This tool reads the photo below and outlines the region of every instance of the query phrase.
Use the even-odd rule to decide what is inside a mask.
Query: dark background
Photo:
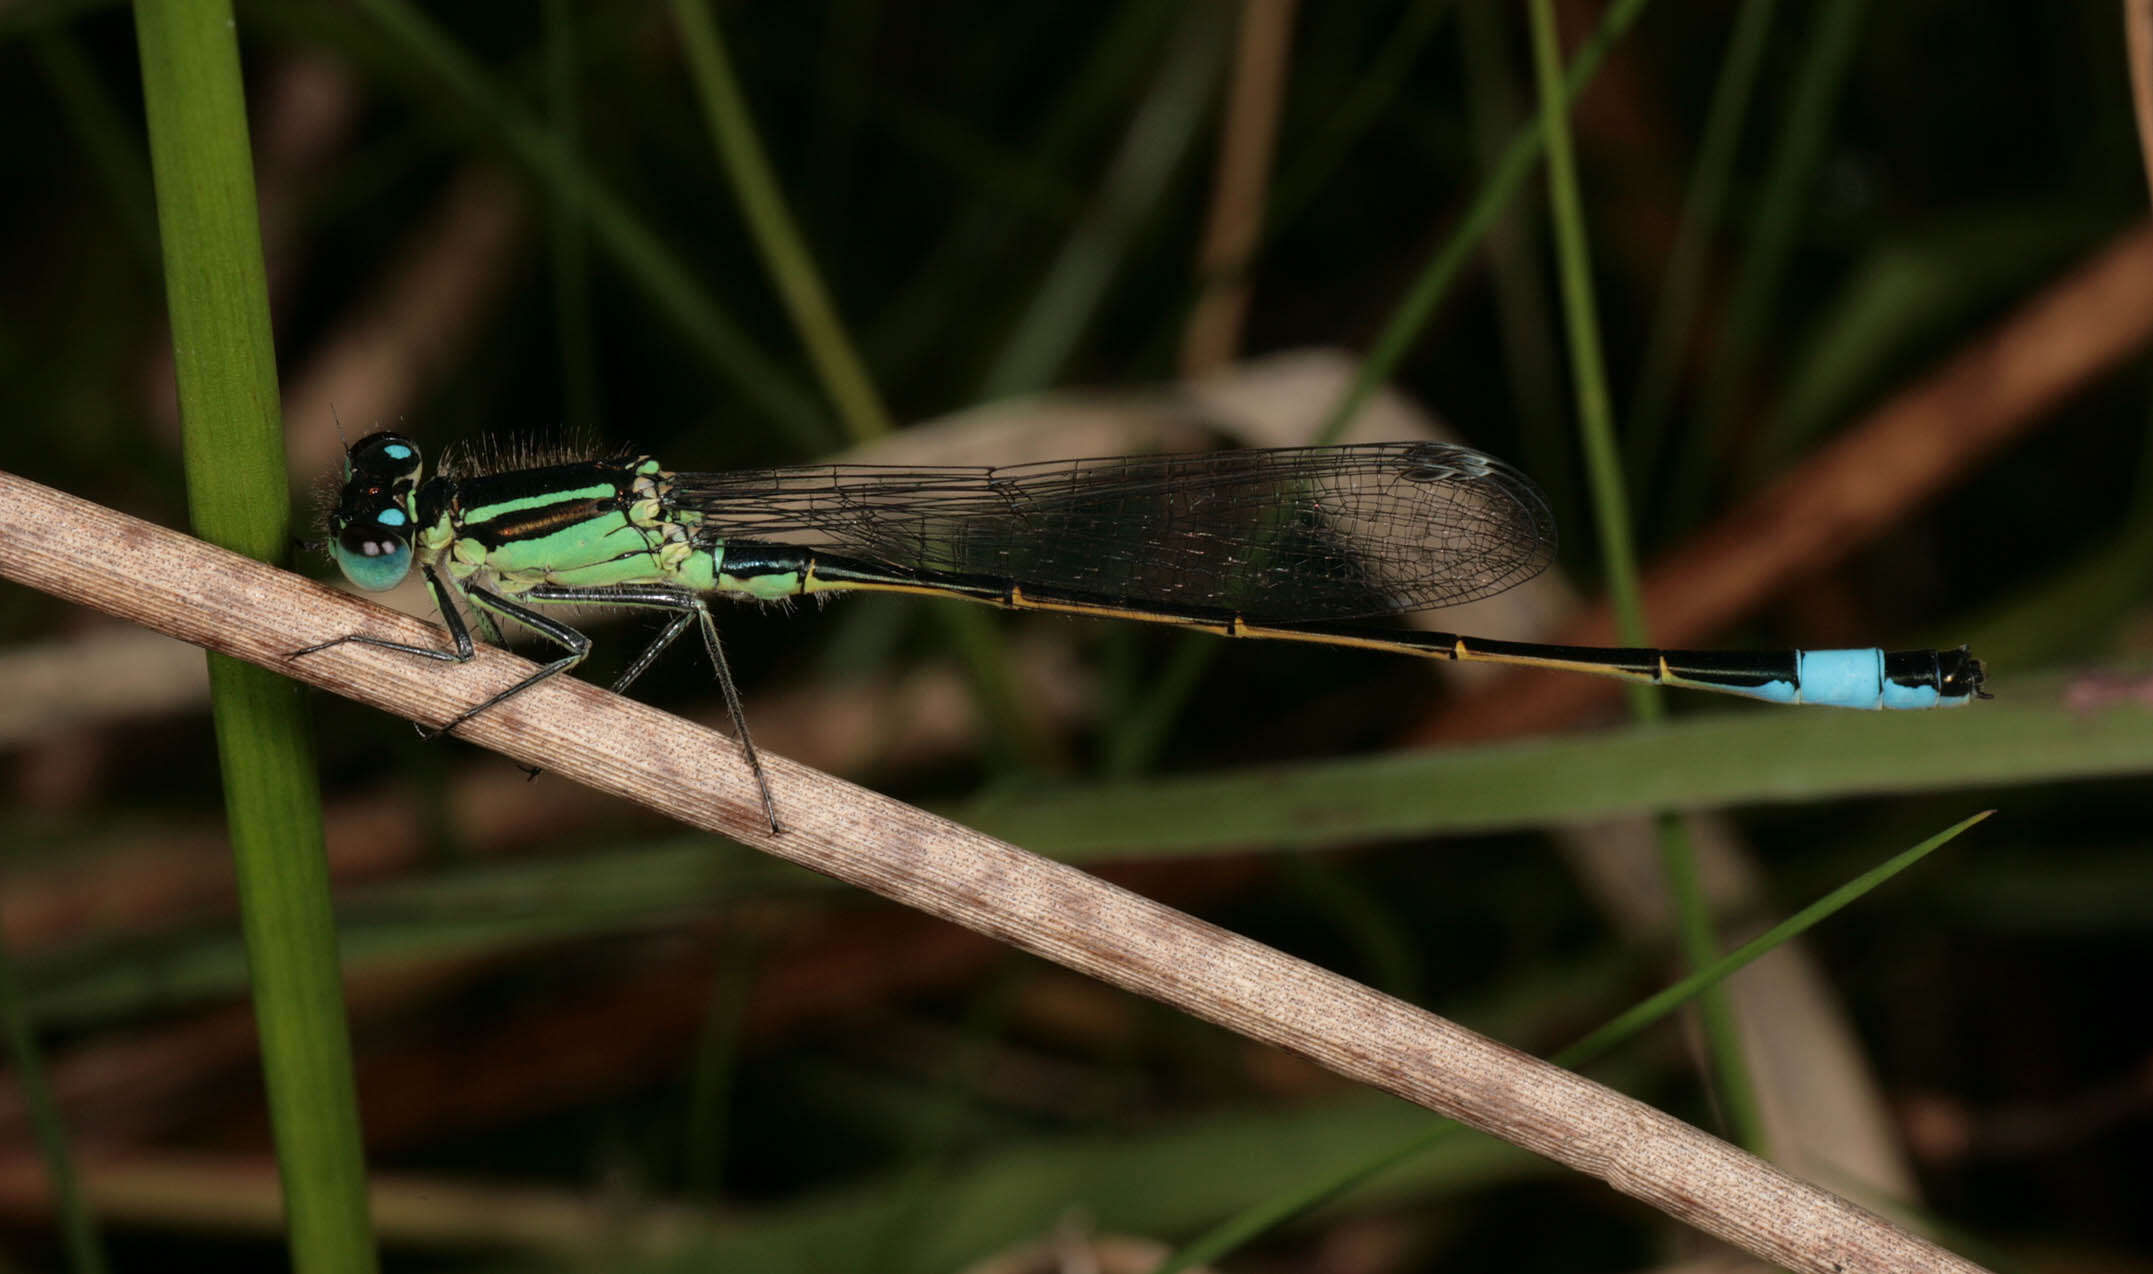
[[[1324,1163],[1378,1151],[1419,1118],[1204,1025],[595,799],[348,703],[316,706],[365,1119],[380,1189],[437,1208],[430,1223],[376,1202],[388,1266],[949,1270],[1062,1227],[1179,1242]],[[1975,643],[2001,694],[2130,703],[2146,642],[2148,322],[2133,309],[2056,301],[2089,275],[2143,295],[2147,192],[2118,5],[1779,5],[1773,13],[1664,0],[1619,41],[1573,116],[1596,293],[1640,556],[1650,571],[1730,536],[1779,484],[1851,480],[1814,463],[1952,374],[1972,390],[1903,449],[1956,455],[1917,483],[1879,451],[1887,512],[1683,642],[1740,646]],[[687,470],[809,462],[847,441],[736,210],[664,4],[435,4],[422,22],[484,79],[459,89],[376,4],[239,6],[296,495],[334,470],[339,436],[393,426],[433,449],[487,435],[632,445]],[[842,3],[716,8],[756,129],[810,252],[895,420],[1013,411],[1012,395],[1080,387],[1123,414],[1181,375],[1234,58],[1239,6]],[[1992,791],[1819,801],[1735,812],[1724,853],[1754,873],[1736,920],[1772,918],[1979,807],[2004,815],[1806,940],[1824,1004],[1758,1005],[1768,1020],[1843,1024],[1858,1091],[1794,1097],[1796,1125],[1842,1111],[1896,1155],[1935,1234],[1987,1264],[2146,1269],[2153,1051],[2144,986],[2153,904],[2141,779],[2087,775]],[[119,1265],[278,1268],[273,1186],[196,656],[110,648],[113,628],[16,587],[0,589],[0,659],[23,711],[6,727],[0,911],[80,1155],[113,1167],[101,1212]],[[1021,731],[982,709],[932,607],[880,598],[726,624],[762,743],[914,801],[949,803],[1126,773],[1196,773],[1500,734],[1504,703],[1445,734],[1456,694],[1397,661],[1237,646],[1192,662],[1171,636],[993,617],[1027,692]],[[0,7],[0,467],[172,526],[187,524],[138,75],[124,6],[26,2]],[[1240,356],[1373,348],[1535,101],[1523,5],[1459,3],[1303,5],[1293,12]],[[1668,980],[1667,941],[1575,865],[1602,850],[1577,831],[1151,860],[1110,869],[1130,885],[1544,1053]],[[1624,1269],[1674,1259],[1700,1241],[1602,1188],[1510,1153],[1456,1146],[1230,1258],[1243,1270]],[[1599,576],[1540,169],[1406,346],[1390,384],[1546,485],[1568,536],[1559,567],[1589,597]],[[1692,288],[1669,275],[1736,28],[1768,20],[1717,223],[1698,231]],[[13,1090],[0,1113],[0,1242],[16,1268],[62,1268]],[[1683,1030],[1659,1027],[1595,1074],[1724,1132]],[[653,298],[652,278],[693,286],[743,335],[767,373],[745,376]],[[714,714],[707,667],[678,654],[637,693],[668,708]],[[2035,409],[1985,416],[2011,374],[2097,346]],[[623,268],[608,229],[577,214],[601,199],[664,249],[655,277]],[[1517,718],[1539,731],[1613,719],[1590,695]],[[545,179],[528,138],[580,162],[586,186]],[[1809,1164],[1824,1185],[1881,1208],[1890,1190]],[[1569,47],[1604,9],[1558,5]],[[1761,1068],[1825,1073],[1781,1041]],[[594,680],[635,647],[607,626]],[[2026,324],[2055,305],[2058,338],[2038,345]],[[1130,739],[1166,703],[1155,748]]]

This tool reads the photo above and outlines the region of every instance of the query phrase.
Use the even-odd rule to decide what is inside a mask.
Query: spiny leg
[[[650,608],[676,612],[665,628],[613,683],[612,692],[623,693],[680,635],[690,622],[700,621],[700,628],[717,676],[741,749],[754,776],[773,835],[782,831],[764,767],[745,720],[744,709],[706,599],[690,591],[659,586],[649,587],[620,586],[589,590],[541,585],[522,595],[528,602]]]
[[[694,620],[698,607],[688,606],[682,608],[667,622],[667,626],[619,676],[611,687],[612,693],[621,694],[646,671]]]
[[[714,619],[703,599],[697,598],[697,608],[706,648],[713,662],[726,704],[744,753],[759,786],[773,835],[781,831],[767,779],[758,753],[748,729],[740,696],[733,679],[716,628]]]
[[[586,658],[592,647],[591,639],[580,631],[483,588],[467,585],[463,592],[481,612],[481,618],[491,623],[500,618],[513,620],[562,648],[566,653],[541,667],[531,675],[459,713],[432,733],[445,734],[478,715],[550,678],[574,668]],[[445,605],[444,615],[452,613]]]
[[[568,653],[522,681],[464,711],[434,730],[414,722],[421,738],[432,738],[449,732],[481,712],[580,662],[591,648],[588,637],[545,616],[530,611],[484,589],[471,587],[461,590],[480,609],[475,616],[496,645],[504,645],[496,615],[517,620],[564,648]],[[460,609],[451,598],[451,588],[430,565],[422,573],[454,645],[451,651],[357,634],[347,635],[289,653],[289,658],[298,658],[344,644],[356,644],[400,652],[441,662],[464,663],[476,657],[476,647]],[[525,766],[527,773],[534,777],[540,772]]]
[[[451,599],[447,587],[430,565],[421,569],[454,645],[454,649],[446,651],[436,648],[397,642],[361,634],[349,634],[288,653],[287,658],[298,658],[345,644],[356,644],[406,653],[442,662],[464,663],[475,657],[475,646],[460,612]]]

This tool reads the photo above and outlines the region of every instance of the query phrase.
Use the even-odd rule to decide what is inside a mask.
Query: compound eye
[[[347,451],[344,469],[346,482],[358,480],[381,485],[391,485],[400,481],[416,481],[422,461],[417,445],[409,439],[393,433],[384,432],[370,435],[353,444]]]
[[[337,532],[331,542],[331,553],[345,576],[358,588],[369,591],[382,591],[397,585],[408,574],[413,554],[402,510],[389,508],[379,518],[349,523]]]

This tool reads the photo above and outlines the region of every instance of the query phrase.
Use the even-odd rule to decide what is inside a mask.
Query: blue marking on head
[[[351,445],[345,456],[344,471],[347,482],[361,478],[373,485],[387,485],[401,481],[415,482],[421,466],[421,456],[416,444],[399,435],[385,432],[371,435]]]
[[[381,525],[388,527],[402,527],[408,524],[409,519],[401,508],[392,507],[381,510],[376,519]]]
[[[1798,654],[1797,675],[1801,683],[1800,703],[1873,710],[1882,706],[1883,688],[1887,683],[1884,674],[1884,654],[1879,648],[1805,651]]]

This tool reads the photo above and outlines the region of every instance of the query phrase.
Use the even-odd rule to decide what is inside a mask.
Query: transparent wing
[[[802,546],[925,575],[948,572],[1010,580],[1031,594],[1075,596],[1154,607],[1227,610],[1272,623],[1347,619],[1437,608],[1482,599],[1532,578],[1551,562],[1557,537],[1545,498],[1529,478],[1502,462],[1467,448],[1433,443],[1378,444],[1069,460],[990,468],[920,468],[843,465],[673,476],[668,505],[709,540]]]

